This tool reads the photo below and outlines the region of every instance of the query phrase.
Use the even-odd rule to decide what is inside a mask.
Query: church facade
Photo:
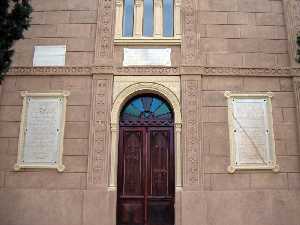
[[[0,224],[7,225],[227,225],[299,225],[300,217],[300,68],[297,62],[297,34],[300,30],[299,24],[300,0],[66,0],[32,0],[33,11],[31,28],[25,33],[25,39],[16,43],[13,65],[0,86]],[[53,111],[44,113],[52,107]]]

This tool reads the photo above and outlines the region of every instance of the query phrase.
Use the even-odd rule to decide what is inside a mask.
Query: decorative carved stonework
[[[298,0],[283,0],[286,25],[287,32],[288,38],[288,43],[289,51],[291,66],[295,67],[300,65],[296,62],[295,57],[296,59],[297,45],[296,41],[297,39],[297,34],[300,30],[300,1]]]
[[[101,74],[105,75],[109,74],[120,75],[176,75],[182,74],[183,75],[204,75],[239,76],[243,75],[258,76],[268,76],[272,77],[277,76],[283,77],[300,76],[300,68],[292,68],[288,67],[284,68],[256,68],[234,67],[210,67],[192,66],[170,67],[163,67],[159,66],[153,67],[144,67],[136,66],[138,67],[106,66],[95,66],[93,67],[13,67],[9,70],[8,75],[39,75],[37,76],[46,75],[73,75],[82,75]]]
[[[202,152],[201,123],[201,114],[200,110],[201,100],[199,91],[201,90],[201,77],[193,76],[182,76],[182,100],[183,122],[183,143],[185,156],[184,169],[184,185],[191,186],[198,186],[202,184],[202,178],[201,180],[202,173],[200,169],[202,165],[201,160],[202,162],[201,150]]]
[[[13,67],[9,69],[8,75],[87,75],[91,74],[91,68],[89,67]]]
[[[113,58],[113,42],[114,38],[113,33],[113,28],[115,11],[114,2],[116,1],[110,0],[99,0],[98,13],[97,25],[96,36],[95,59],[94,63],[96,64],[94,65],[107,65],[112,64]]]
[[[109,148],[110,128],[109,124],[110,118],[111,103],[112,87],[112,76],[107,75],[105,76],[98,76],[94,78],[93,83],[93,87],[92,106],[90,124],[90,150],[89,155],[88,178],[88,187],[99,186],[103,186],[107,185],[107,151]]]
[[[180,74],[195,75],[200,75],[198,74],[207,75],[218,75],[225,76],[223,75],[236,76],[244,75],[257,76],[291,76],[291,72],[290,68],[245,68],[239,67],[241,68],[227,67],[212,67],[182,66],[180,69]]]
[[[114,74],[117,75],[179,75],[179,67],[115,67]]]
[[[195,0],[184,0],[182,6],[183,6],[182,10],[183,20],[183,25],[182,50],[182,64],[185,65],[195,65],[197,58],[197,48],[198,50],[197,43],[198,43],[197,36],[197,9],[197,5]]]
[[[298,132],[298,137],[300,137],[300,78],[294,78],[293,80],[294,86],[295,98],[296,104],[297,116],[296,114],[297,118],[297,122]],[[300,144],[299,142],[298,144]]]

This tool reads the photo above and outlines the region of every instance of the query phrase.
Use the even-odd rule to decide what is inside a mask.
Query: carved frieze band
[[[300,68],[292,68],[288,67],[284,68],[255,68],[233,67],[210,67],[192,66],[170,67],[124,67],[102,66],[96,66],[92,67],[13,67],[9,70],[8,75],[35,75],[39,76],[46,75],[64,75],[68,76],[79,75],[104,74],[105,75],[109,74],[120,75],[187,75],[204,75],[239,76],[243,75],[248,76],[285,76],[289,77],[294,76],[300,76]]]
[[[107,177],[107,162],[108,162],[107,158],[109,146],[110,130],[110,112],[111,108],[112,88],[112,76],[106,75],[108,76],[97,76],[93,81],[93,89],[92,104],[90,124],[90,144],[88,176],[88,187],[98,186],[102,186],[107,185],[108,180]]]
[[[186,65],[194,65],[196,64],[197,56],[197,51],[198,47],[197,46],[198,42],[197,37],[197,5],[195,0],[185,0],[182,5],[183,29],[182,45],[181,52],[182,50],[183,64]]]
[[[184,164],[184,185],[193,186],[197,186],[201,184],[201,176],[202,174],[200,170],[201,162],[201,142],[202,144],[201,135],[201,115],[200,108],[201,100],[199,99],[201,86],[201,77],[182,76],[182,93],[183,127],[183,142],[185,159]]]
[[[284,6],[285,19],[288,38],[288,42],[289,52],[291,64],[293,66],[299,66],[299,65],[295,60],[297,50],[297,46],[296,42],[297,38],[297,34],[300,30],[300,1],[298,0],[283,0]]]
[[[113,58],[113,38],[114,40],[113,33],[113,24],[115,12],[114,3],[116,1],[110,0],[99,0],[98,12],[97,25],[96,34],[95,57],[95,62],[94,60],[95,65],[99,65],[99,64],[103,65],[112,64]]]

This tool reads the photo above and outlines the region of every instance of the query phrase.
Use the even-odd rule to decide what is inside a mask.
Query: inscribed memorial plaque
[[[21,94],[24,97],[23,102],[22,118],[19,138],[18,157],[18,161],[15,167],[16,171],[22,168],[56,168],[60,171],[64,171],[64,167],[62,163],[63,139],[64,135],[64,128],[66,105],[66,100],[67,92],[57,93],[29,93],[25,92]]]
[[[276,164],[275,147],[274,142],[271,101],[272,93],[262,94],[232,94],[226,91],[225,95],[228,99],[228,112],[229,130],[230,136],[231,164],[228,168],[229,172],[233,172],[237,169],[269,169],[278,170],[278,166]]]
[[[124,48],[124,55],[123,66],[148,66],[146,65],[153,66],[171,66],[171,50],[170,48],[162,49],[136,49]]]

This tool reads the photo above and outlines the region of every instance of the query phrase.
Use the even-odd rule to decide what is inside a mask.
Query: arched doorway
[[[154,94],[141,94],[130,99],[124,106],[120,113],[119,128],[118,168],[117,185],[117,225],[174,225],[175,177],[174,127],[174,115],[171,107],[166,100],[159,96]]]

